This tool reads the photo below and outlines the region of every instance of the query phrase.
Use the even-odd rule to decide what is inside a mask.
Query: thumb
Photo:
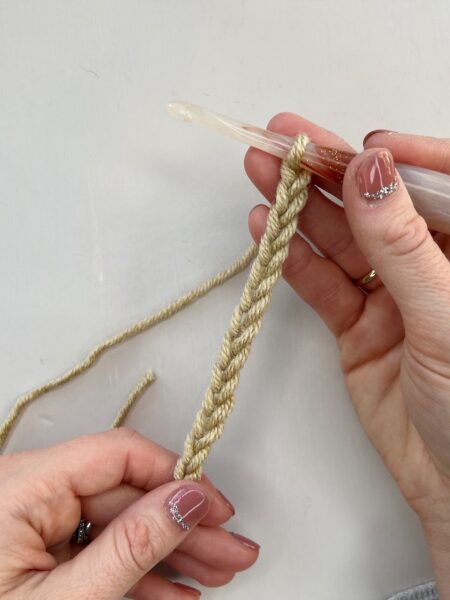
[[[183,485],[173,482],[162,486],[145,495],[114,519],[98,537],[72,560],[57,568],[53,573],[63,577],[65,588],[82,584],[87,597],[101,599],[119,599],[141,578],[160,561],[174,550],[205,515],[209,509],[209,501],[201,485],[190,482]]]
[[[343,197],[346,214],[355,238],[370,264],[376,271],[400,309],[406,327],[414,325],[413,331],[424,333],[434,331],[441,323],[443,332],[447,332],[450,314],[450,267],[448,261],[429,233],[426,222],[416,211],[409,195],[399,175],[396,171],[391,153],[385,149],[371,149],[355,157],[347,169],[343,184]]]

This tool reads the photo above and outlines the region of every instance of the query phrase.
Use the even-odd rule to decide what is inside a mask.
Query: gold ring
[[[356,280],[355,281],[356,286],[361,287],[370,283],[376,279],[377,278],[377,274],[375,270],[371,269],[367,274],[360,278]]]

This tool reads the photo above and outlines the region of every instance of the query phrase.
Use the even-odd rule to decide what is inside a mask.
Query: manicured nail
[[[395,133],[391,130],[383,129],[375,129],[377,130],[373,130],[366,134],[366,135],[363,140],[363,146],[364,146],[369,138],[378,133],[386,133],[390,134]]]
[[[360,165],[357,172],[357,178],[361,197],[368,201],[376,201],[381,200],[392,193],[397,190],[398,186],[392,154],[387,150],[383,149],[371,154],[366,157]]]
[[[168,498],[166,502],[169,513],[172,518],[182,530],[188,530],[199,522],[206,514],[209,508],[209,503],[207,497],[200,488],[192,486],[183,486]]]
[[[228,509],[232,512],[232,515],[235,515],[235,509],[233,505],[229,500],[220,490],[216,488],[216,490],[219,495],[223,500]]]
[[[246,537],[241,535],[237,533],[231,532],[231,535],[234,537],[241,543],[245,546],[253,550],[258,550],[260,547],[260,545]]]
[[[177,582],[173,584],[185,592],[189,595],[194,597],[199,598],[201,594],[200,590],[184,584]]]

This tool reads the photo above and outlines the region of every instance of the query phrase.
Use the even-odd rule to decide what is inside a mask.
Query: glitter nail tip
[[[170,517],[178,526],[182,531],[188,531],[200,521],[205,516],[208,511],[209,505],[207,498],[203,491],[197,487],[189,486],[183,486],[167,499],[166,504]]]
[[[386,186],[382,186],[380,189],[375,192],[370,193],[366,191],[363,195],[363,197],[368,200],[373,200],[375,201],[383,199],[394,192],[398,189],[398,183],[397,179],[396,179]]]

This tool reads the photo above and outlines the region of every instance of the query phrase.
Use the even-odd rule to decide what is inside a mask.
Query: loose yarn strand
[[[257,246],[252,243],[245,253],[229,267],[180,297],[155,314],[141,320],[124,330],[105,340],[91,350],[84,359],[62,375],[51,380],[18,398],[6,419],[0,427],[0,449],[3,447],[11,430],[26,407],[33,401],[47,393],[60,387],[74,379],[94,366],[100,357],[114,347],[146,331],[169,318],[195,302],[245,269],[257,254]],[[114,421],[121,424],[134,403],[151,383],[146,378],[151,376],[147,374],[130,396]],[[145,379],[148,383],[136,391]]]
[[[151,370],[145,374],[130,393],[126,401],[119,410],[111,426],[113,428],[121,427],[124,423],[129,413],[136,402],[151,385],[155,380],[155,376]]]
[[[281,274],[283,264],[288,254],[289,243],[297,228],[297,218],[307,201],[310,173],[300,168],[300,162],[308,140],[305,135],[298,135],[287,157],[282,163],[280,181],[277,188],[276,199],[269,212],[266,229],[260,243],[258,252],[245,285],[240,301],[234,311],[229,328],[224,337],[217,361],[213,367],[210,384],[206,391],[201,408],[185,441],[184,451],[175,468],[174,478],[197,480],[201,478],[204,463],[214,443],[222,434],[226,420],[234,408],[235,400],[235,391],[239,381],[240,373],[249,355],[252,343],[261,327],[263,316],[270,302],[273,288]]]

